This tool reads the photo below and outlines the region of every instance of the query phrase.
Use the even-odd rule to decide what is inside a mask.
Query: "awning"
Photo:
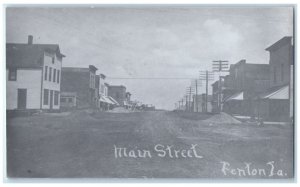
[[[106,101],[103,97],[102,95],[100,98],[100,102],[106,102]]]
[[[225,102],[233,100],[240,100],[238,101],[244,100],[244,92],[239,92],[231,96],[227,99],[223,102]]]
[[[114,102],[112,102],[107,96],[103,96],[103,94],[100,98],[100,101],[106,103],[110,104],[114,104]]]
[[[267,92],[260,96],[260,99],[289,99],[289,86],[287,85],[282,87],[281,87],[275,90],[273,90],[269,92]]]
[[[107,97],[116,105],[120,105],[119,104],[115,99],[110,96]]]

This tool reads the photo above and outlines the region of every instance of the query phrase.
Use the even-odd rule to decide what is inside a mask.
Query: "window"
[[[52,56],[52,64],[54,64],[55,60],[54,56],[53,58]]]
[[[49,103],[49,90],[48,89],[44,89],[44,99],[43,103],[44,105],[48,105]]]
[[[61,98],[61,102],[66,102],[66,98]]]
[[[56,69],[53,69],[53,82],[57,81],[56,80]]]
[[[9,75],[9,80],[12,81],[16,81],[17,79],[17,69],[9,69],[8,75],[9,73],[8,77]]]
[[[60,79],[60,70],[57,70],[57,83],[59,83]]]
[[[72,98],[68,98],[68,102],[71,103],[73,102],[73,99]]]
[[[60,92],[56,91],[54,93],[54,105],[58,105],[58,104],[59,100],[58,102],[59,98],[59,93]]]
[[[47,80],[48,68],[48,66],[45,66],[45,71],[44,80]]]
[[[281,64],[281,81],[284,81],[284,66],[285,65]]]
[[[49,67],[49,81],[51,81],[52,72],[52,68],[50,67]]]

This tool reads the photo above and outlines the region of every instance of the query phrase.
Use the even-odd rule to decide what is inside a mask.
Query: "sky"
[[[96,6],[34,7],[10,7],[6,9],[6,42],[27,43],[27,35],[34,35],[33,43],[59,44],[61,52],[67,56],[63,60],[63,67],[87,67],[94,64],[98,69],[97,73],[107,75],[107,83],[114,85],[124,85],[132,95],[132,100],[137,100],[146,104],[152,104],[161,109],[172,110],[175,104],[185,96],[187,87],[193,85],[193,80],[199,78],[199,71],[212,70],[212,60],[228,60],[231,65],[245,58],[247,63],[265,64],[269,62],[269,57],[266,48],[285,36],[293,36],[293,11],[292,7],[266,6],[215,6],[211,7],[206,6],[114,6]],[[198,94],[205,93],[205,85],[202,81],[202,86],[198,86]],[[211,94],[211,86],[209,86],[209,94]]]

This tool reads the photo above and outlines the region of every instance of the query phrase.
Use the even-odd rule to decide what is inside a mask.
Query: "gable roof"
[[[289,44],[291,44],[291,41],[292,37],[290,36],[286,36],[282,38],[264,50],[271,51],[272,51],[276,50],[284,45]]]
[[[6,66],[9,68],[41,68],[43,60],[44,52],[52,53],[56,53],[56,55],[61,58],[66,56],[62,54],[61,55],[58,44],[23,44],[11,43],[7,43],[6,46]]]

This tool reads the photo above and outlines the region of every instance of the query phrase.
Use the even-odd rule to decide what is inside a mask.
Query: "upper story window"
[[[44,79],[45,80],[47,80],[48,72],[48,66],[45,66]]]
[[[14,69],[9,69],[9,74],[8,72],[9,76],[8,74],[9,78],[8,76],[10,82],[11,81],[16,81],[17,79],[17,69],[13,68]]]
[[[50,67],[49,67],[49,81],[51,81],[52,72],[52,68]]]
[[[52,56],[52,64],[54,64],[55,60],[54,56],[53,58]]]
[[[57,83],[61,82],[60,81],[60,70],[57,70]]]
[[[53,69],[53,82],[57,81],[56,80],[56,69]]]

